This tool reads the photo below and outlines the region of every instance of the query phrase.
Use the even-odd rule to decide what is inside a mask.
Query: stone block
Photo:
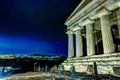
[[[79,65],[74,65],[75,67],[75,71],[78,72],[87,72],[87,66]]]
[[[93,65],[88,65],[87,70],[87,74],[94,74],[94,69]]]
[[[113,67],[111,66],[106,66],[108,65],[104,66],[100,66],[96,67],[98,68],[98,74],[114,74]]]
[[[113,67],[114,74],[116,75],[120,75],[120,67]]]

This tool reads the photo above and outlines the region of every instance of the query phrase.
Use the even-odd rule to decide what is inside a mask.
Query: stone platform
[[[66,71],[70,71],[71,67],[74,66],[76,72],[85,72],[89,74],[93,74],[94,72],[94,71],[93,67],[94,69],[93,62],[96,62],[97,64],[98,75],[99,74],[113,74],[120,75],[120,63],[119,65],[120,61],[120,53],[111,53],[109,54],[96,55],[83,57],[75,58],[69,58],[61,64],[63,65],[63,66]]]

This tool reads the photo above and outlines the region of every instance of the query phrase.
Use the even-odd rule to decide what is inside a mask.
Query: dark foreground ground
[[[50,73],[49,73],[45,74],[47,73],[33,72],[26,72],[28,73],[24,73],[12,75],[8,77],[0,78],[0,80],[72,80],[71,75],[70,77],[70,73],[69,75],[68,73],[63,75],[63,73],[60,77],[59,79],[57,73],[52,74]],[[82,74],[75,74],[75,76],[74,80],[120,80],[120,77],[112,75],[106,75],[108,74],[104,75],[99,75],[98,79],[95,79],[97,78],[91,75],[88,75],[84,74],[80,73]]]

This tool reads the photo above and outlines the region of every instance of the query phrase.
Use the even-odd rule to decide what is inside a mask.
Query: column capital
[[[96,13],[96,14],[90,17],[90,19],[94,19],[99,18],[103,16],[108,15],[110,14],[110,10],[109,12],[106,8],[101,8],[103,9],[99,9]]]
[[[85,25],[94,23],[94,20],[93,20],[89,18],[87,19],[82,22],[82,26],[86,26]]]
[[[75,33],[71,30],[69,30],[65,33],[68,34],[73,34]]]
[[[77,24],[78,25],[74,25],[76,26],[71,29],[74,31],[81,30],[83,27]]]
[[[110,0],[110,1],[106,6],[107,9],[111,11],[119,7],[120,7],[120,1],[118,0]]]
[[[116,3],[118,4],[118,7],[120,7],[120,2]]]
[[[98,17],[103,17],[101,16],[109,15],[111,13],[106,9],[105,8],[99,11],[98,12]]]

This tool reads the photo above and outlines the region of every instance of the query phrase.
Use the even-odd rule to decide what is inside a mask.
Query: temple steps
[[[77,58],[69,58],[65,61],[64,62],[63,64],[72,64],[77,65],[75,64],[80,65],[91,65],[94,63],[92,62],[97,62],[97,65],[107,65],[120,66],[120,64],[117,63],[120,63],[120,53],[113,53],[115,54],[112,53],[110,54],[96,55],[83,57]]]

